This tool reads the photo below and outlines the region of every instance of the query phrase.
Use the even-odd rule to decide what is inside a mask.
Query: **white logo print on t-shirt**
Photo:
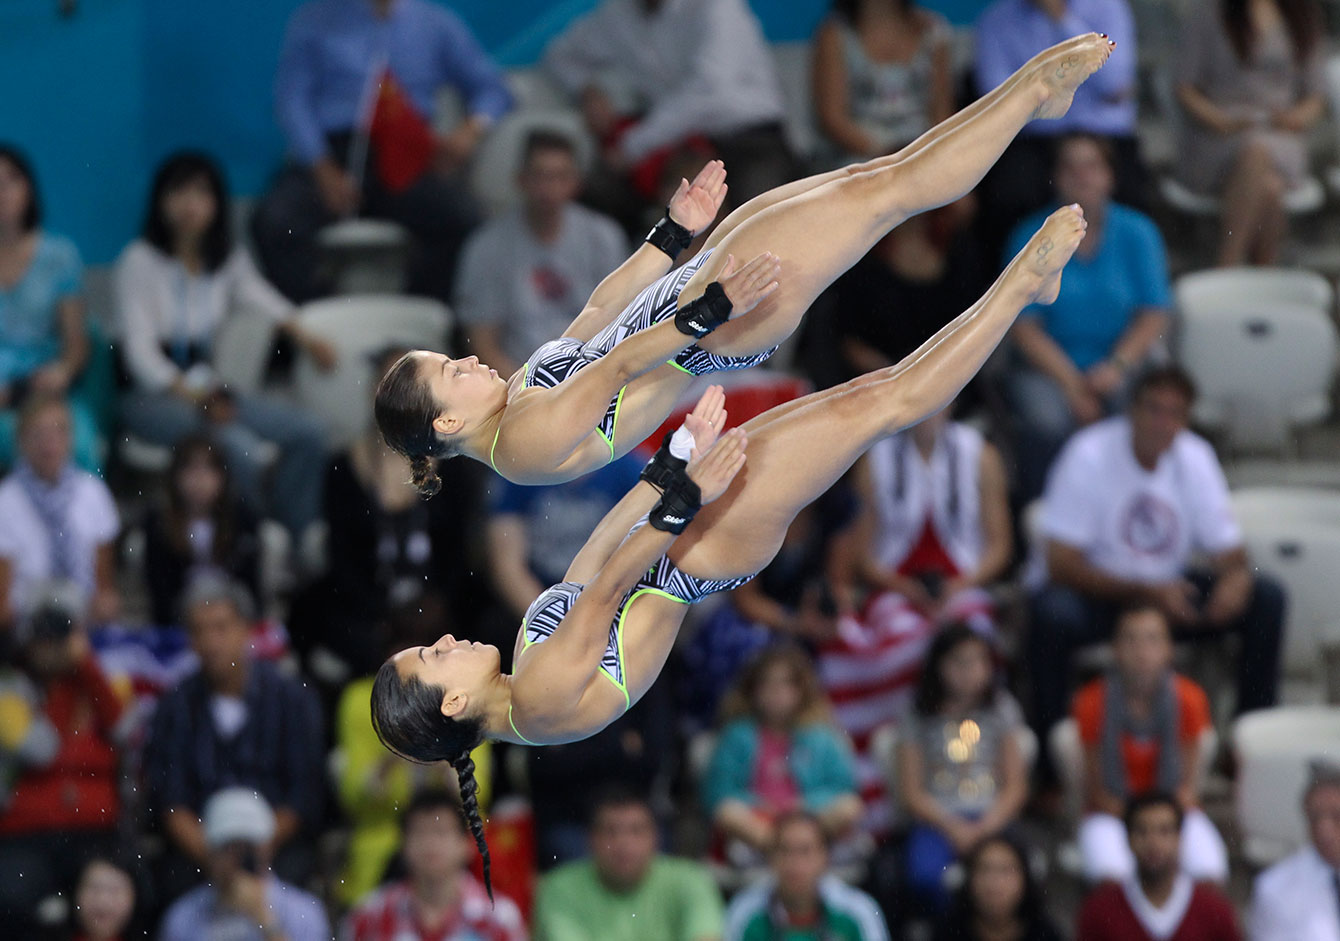
[[[1148,492],[1140,492],[1135,495],[1123,512],[1119,525],[1120,536],[1127,546],[1138,554],[1156,556],[1166,555],[1176,550],[1180,533],[1179,515],[1175,508],[1157,496]]]

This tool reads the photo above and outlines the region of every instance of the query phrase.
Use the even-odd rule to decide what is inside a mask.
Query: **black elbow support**
[[[675,326],[681,333],[697,338],[701,338],[728,321],[733,305],[719,282],[714,281],[709,284],[701,297],[679,308],[675,314]]]

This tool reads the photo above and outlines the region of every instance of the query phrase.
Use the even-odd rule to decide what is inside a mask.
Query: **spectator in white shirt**
[[[776,69],[759,24],[745,0],[605,0],[592,12],[575,22],[549,45],[544,62],[563,88],[579,101],[589,129],[601,145],[604,165],[588,187],[588,201],[629,223],[637,201],[623,175],[636,167],[642,198],[651,198],[660,182],[656,164],[685,142],[696,137],[706,138],[730,171],[731,202],[736,205],[792,179],[795,164],[783,130],[784,104]],[[636,98],[634,113],[621,113],[608,78]]]
[[[155,443],[173,445],[186,435],[207,431],[223,449],[241,499],[259,515],[265,515],[259,443],[270,440],[281,450],[273,473],[268,510],[298,538],[318,514],[325,459],[324,433],[316,419],[294,406],[262,396],[237,394],[227,389],[210,365],[211,348],[225,320],[247,310],[269,318],[323,368],[334,367],[336,354],[331,344],[305,330],[294,318],[294,306],[264,280],[245,251],[232,243],[229,202],[221,171],[211,158],[195,152],[171,155],[157,170],[142,235],[122,252],[115,269],[115,295],[125,362],[136,388],[122,401],[122,418],[129,432]]]
[[[1226,481],[1210,444],[1187,428],[1196,389],[1182,369],[1172,366],[1151,370],[1136,382],[1128,415],[1104,420],[1077,433],[1063,449],[1049,476],[1040,523],[1044,557],[1033,560],[1031,610],[1027,652],[1033,682],[1036,730],[1043,739],[1051,725],[1063,716],[1067,704],[1070,656],[1075,649],[1110,639],[1119,610],[1134,603],[1150,603],[1167,615],[1177,640],[1213,640],[1230,631],[1240,636],[1237,708],[1241,713],[1275,704],[1284,613],[1284,594],[1276,582],[1249,567],[1239,528],[1232,514]],[[1209,570],[1190,570],[1193,553],[1206,558]]]
[[[537,128],[527,137],[517,179],[522,205],[485,225],[466,242],[457,283],[455,308],[466,331],[468,350],[506,376],[515,372],[538,347],[565,332],[600,282],[624,261],[628,253],[627,239],[614,221],[574,202],[583,182],[574,142],[559,132]]]
[[[1249,920],[1250,938],[1254,941],[1292,941],[1305,938],[1309,941],[1340,941],[1340,765],[1318,760],[1312,764],[1310,778],[1303,797],[1303,808],[1307,818],[1311,844],[1264,871],[1256,878]]]
[[[68,579],[78,584],[89,599],[89,623],[97,625],[115,618],[120,608],[120,598],[115,583],[115,540],[120,529],[114,498],[102,480],[72,464],[72,416],[63,399],[31,395],[19,416],[19,459],[14,470],[0,485],[0,629],[11,623],[16,613],[24,609],[33,587],[52,579]]]

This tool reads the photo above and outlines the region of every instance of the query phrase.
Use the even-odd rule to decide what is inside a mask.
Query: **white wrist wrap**
[[[669,451],[672,456],[680,460],[688,461],[696,444],[693,434],[686,427],[682,426],[673,433],[669,445]]]

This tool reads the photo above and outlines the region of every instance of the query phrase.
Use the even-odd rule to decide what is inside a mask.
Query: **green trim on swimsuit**
[[[689,375],[693,375],[692,371],[683,366],[673,359],[667,361],[667,364]]]
[[[495,432],[495,436],[490,449],[490,463],[495,472],[501,474],[496,465],[495,457],[496,447],[499,439],[501,428],[501,423]]]
[[[624,628],[627,614],[633,603],[644,594],[658,595],[681,604],[690,603],[658,588],[644,587],[632,593],[620,609],[615,628],[618,657],[621,668],[625,668]],[[625,703],[624,710],[625,714],[631,706],[631,698],[625,682],[618,681],[599,665],[596,671],[604,676],[622,693]],[[522,629],[523,648],[517,655],[518,659],[529,647],[540,642],[530,640],[526,633],[526,622],[523,618]],[[512,718],[512,708],[509,703],[509,724],[514,734],[526,744],[538,747],[537,743],[530,742],[518,731]]]
[[[614,417],[611,423],[610,435],[606,436],[599,428],[595,429],[596,433],[604,440],[610,451],[610,457],[608,463],[613,461],[616,456],[616,451],[613,439],[617,432],[617,423],[620,415],[622,402],[627,386],[621,388],[615,400],[615,407]]]
[[[512,718],[512,707],[509,703],[509,724],[515,736],[521,740],[524,744],[535,747],[540,747],[538,743],[532,742],[519,733]]]
[[[628,610],[635,601],[644,594],[658,595],[682,604],[688,603],[660,589],[645,587],[633,592],[621,608],[616,625],[616,639],[618,647],[620,664],[626,668],[626,662],[624,652],[624,626]],[[631,699],[625,683],[616,682],[606,671],[601,670],[625,696],[625,713],[631,706]]]

